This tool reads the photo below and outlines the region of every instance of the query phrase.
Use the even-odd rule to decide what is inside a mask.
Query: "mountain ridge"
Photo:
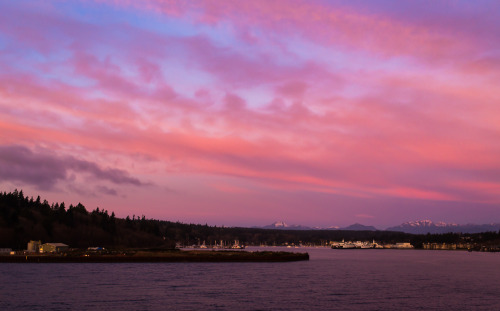
[[[310,227],[301,225],[293,224],[290,225],[283,221],[277,221],[272,224],[260,227],[253,227],[256,228],[264,229],[287,230],[340,230],[363,231],[377,231],[379,230],[372,226],[367,226],[357,223],[351,225],[346,227],[331,226],[329,227]]]
[[[447,223],[442,221],[436,222],[429,220],[418,220],[414,221],[409,221],[396,226],[389,227],[381,230],[374,227],[375,226],[364,225],[357,223],[344,227],[335,226],[325,227],[311,227],[295,224],[290,225],[283,221],[277,221],[272,224],[260,227],[255,227],[253,228],[283,230],[342,230],[365,231],[394,231],[415,234],[425,234],[429,233],[433,234],[450,233],[476,233],[492,231],[500,231],[500,223],[480,224],[474,224],[470,223],[466,224]]]
[[[433,222],[430,220],[420,220],[418,221],[409,221],[397,226],[390,227],[385,230],[390,231],[399,231],[407,233],[418,234],[425,234],[429,233],[433,234],[448,233],[477,233],[491,231],[500,231],[500,223],[480,224],[474,224],[470,223],[466,224],[462,224],[439,222]]]

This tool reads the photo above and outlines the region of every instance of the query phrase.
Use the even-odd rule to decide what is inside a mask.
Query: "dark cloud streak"
[[[89,175],[97,180],[106,181],[116,184],[127,184],[137,186],[141,186],[146,185],[138,179],[130,176],[126,171],[112,168],[102,168],[95,163],[78,159],[72,156],[59,156],[54,153],[44,149],[40,149],[35,152],[24,146],[18,145],[9,145],[5,146],[0,146],[0,181],[17,181],[33,185],[42,190],[50,190],[54,188],[59,181],[69,181],[71,178],[69,172],[74,172]]]

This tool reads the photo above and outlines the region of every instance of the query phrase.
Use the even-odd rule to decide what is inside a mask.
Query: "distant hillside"
[[[367,226],[357,223],[355,224],[354,224],[344,228],[339,229],[342,230],[347,230],[364,231],[374,231],[378,230],[374,227],[372,226]]]
[[[493,231],[500,231],[500,224],[498,223],[477,225],[478,224],[462,224],[462,225],[451,223],[437,222],[435,223],[429,220],[421,220],[419,221],[410,221],[397,226],[387,228],[385,231],[410,233],[411,234],[425,234],[429,233],[433,234],[456,233],[477,233]],[[356,231],[378,231],[374,226],[368,226],[357,223],[349,226],[340,228],[338,227],[330,227],[326,228],[320,227],[310,227],[294,224],[295,225],[290,225],[282,221],[277,221],[275,223],[261,227],[254,227],[256,228],[282,230],[333,230]]]
[[[7,247],[15,249],[25,249],[29,240],[40,240],[44,242],[59,242],[67,244],[71,247],[85,248],[92,246],[101,246],[109,248],[132,247],[130,248],[173,247],[177,243],[184,245],[191,245],[204,243],[211,244],[222,240],[228,243],[232,243],[236,240],[245,245],[274,245],[301,244],[324,245],[329,241],[348,240],[374,240],[390,243],[405,241],[409,241],[415,237],[406,233],[378,231],[316,230],[301,226],[290,226],[282,222],[274,224],[273,229],[251,228],[231,228],[148,219],[144,216],[138,217],[117,218],[113,212],[98,208],[90,212],[81,204],[67,206],[64,202],[50,204],[39,197],[35,199],[24,195],[23,191],[16,191],[10,193],[0,192],[0,248]]]
[[[418,235],[402,232],[388,231],[377,230],[373,227],[356,224],[343,229],[313,229],[297,225],[288,225],[283,222],[274,223],[270,229],[256,228],[231,228],[148,219],[144,216],[136,217],[117,218],[113,212],[98,208],[90,212],[81,204],[67,206],[64,202],[50,204],[44,199],[24,196],[23,191],[16,191],[10,193],[0,192],[0,248],[26,249],[27,243],[31,240],[40,240],[44,243],[49,242],[61,242],[77,248],[86,248],[92,246],[100,246],[108,248],[171,248],[177,243],[188,246],[202,243],[211,244],[222,241],[232,243],[236,240],[245,245],[328,245],[329,241],[369,241],[374,240],[385,245],[398,242],[410,242],[418,248],[424,243],[454,243],[466,241],[477,243],[485,242],[500,246],[500,235],[498,231],[478,234],[450,234]],[[474,230],[492,229],[496,227],[478,227]],[[430,223],[421,226],[433,227]],[[438,223],[436,227],[447,227]],[[413,229],[418,226],[413,224]]]
[[[429,220],[421,220],[419,221],[412,221],[404,223],[398,226],[387,228],[387,230],[392,231],[397,231],[414,234],[425,234],[429,233],[433,234],[452,233],[476,233],[492,231],[500,231],[500,224],[484,224],[480,225],[474,224],[462,224],[462,225],[450,223],[439,222],[435,223]]]

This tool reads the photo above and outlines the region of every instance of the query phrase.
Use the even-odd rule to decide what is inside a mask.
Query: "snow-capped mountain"
[[[386,231],[397,231],[414,234],[425,234],[429,233],[433,234],[448,233],[450,232],[455,233],[477,233],[491,231],[500,231],[500,223],[484,224],[480,225],[476,224],[460,224],[440,222],[433,222],[430,220],[421,220],[417,221],[409,221],[397,226],[387,228]],[[362,225],[358,223],[345,227],[332,226],[330,227],[311,227],[299,225],[290,225],[282,221],[278,221],[273,224],[261,227],[255,227],[253,228],[288,230],[341,230],[364,231],[374,231],[379,230],[372,226]]]
[[[267,229],[273,229],[292,230],[312,230],[312,228],[304,226],[298,225],[289,225],[286,223],[282,221],[278,221],[272,224],[260,228]]]
[[[439,233],[447,233],[451,232],[456,233],[462,232],[463,233],[476,233],[490,231],[500,231],[500,224],[484,224],[480,225],[474,224],[460,224],[440,222],[435,223],[429,220],[421,220],[419,221],[410,221],[402,224],[398,226],[391,227],[386,229],[388,231],[399,231],[403,232],[416,234]]]
[[[337,227],[339,226],[321,227],[310,227],[299,225],[289,225],[282,221],[278,221],[274,223],[260,228],[267,229],[271,229],[294,230],[342,230],[365,231],[374,231],[378,230],[375,227],[362,225],[358,223],[342,228]]]

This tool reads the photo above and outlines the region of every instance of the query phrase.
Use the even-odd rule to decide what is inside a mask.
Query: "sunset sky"
[[[45,198],[51,202],[82,203],[90,210],[98,206],[122,217],[136,215],[165,220],[231,226],[263,226],[278,220],[310,226],[345,226],[357,222],[382,228],[412,220],[426,219],[460,223],[500,223],[500,1],[352,1],[277,1],[262,0],[240,1],[111,0],[53,1],[0,0],[0,191],[22,189],[26,195]]]

